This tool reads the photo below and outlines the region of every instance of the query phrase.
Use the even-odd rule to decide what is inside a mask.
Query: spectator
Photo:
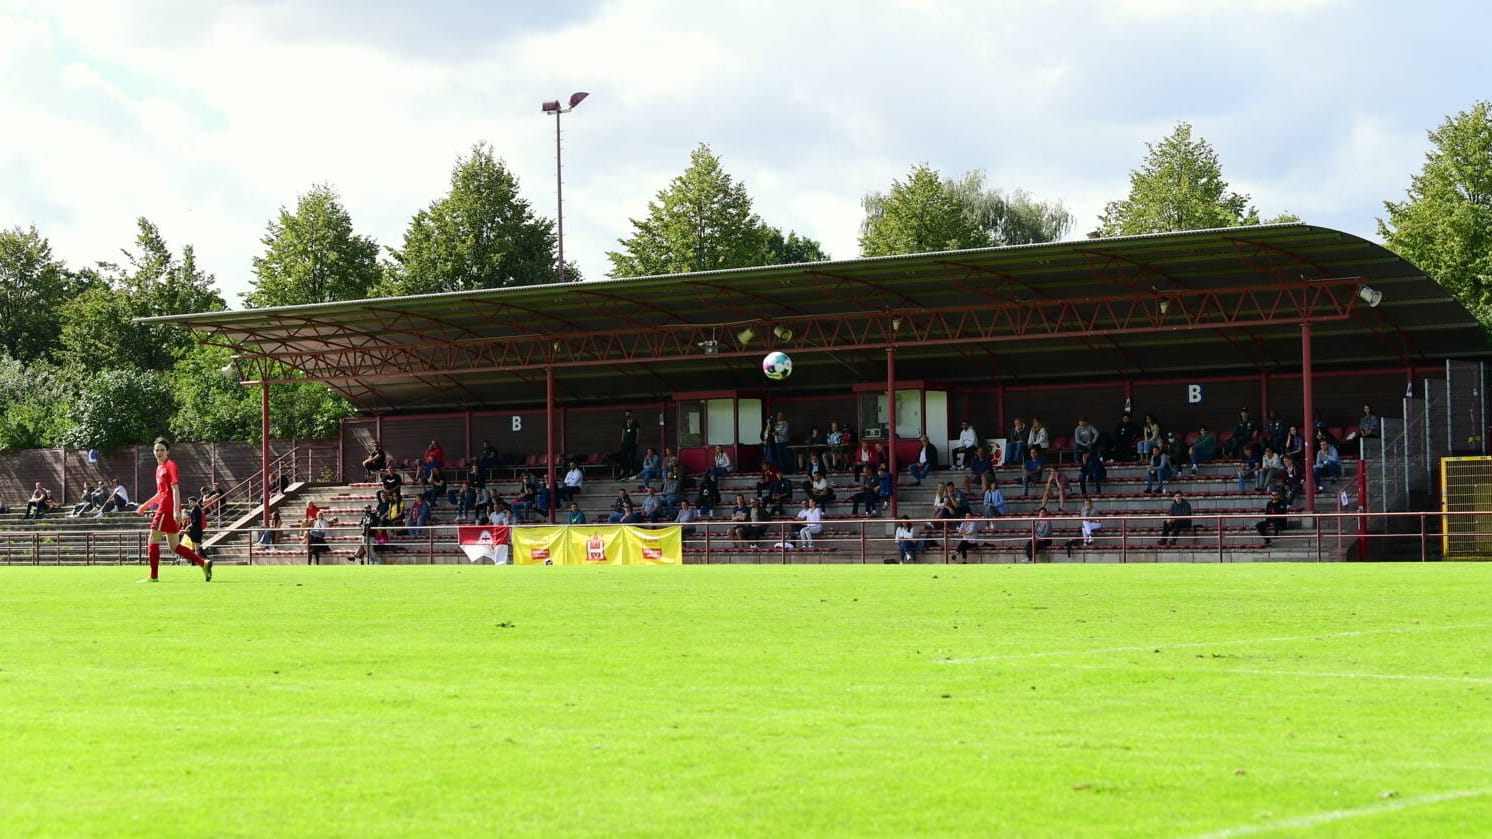
[[[1272,446],[1267,446],[1261,458],[1255,488],[1259,491],[1264,491],[1270,488],[1283,467],[1283,462],[1279,454]]]
[[[535,517],[536,513],[535,509],[538,498],[538,487],[531,473],[525,473],[522,477],[519,489],[511,506],[515,518],[519,521],[525,521]]]
[[[662,458],[654,448],[647,447],[643,456],[641,468],[634,478],[641,481],[644,489],[650,488],[652,480],[660,480],[663,476],[663,467]]]
[[[1065,544],[1066,555],[1071,558],[1073,548],[1080,542],[1084,547],[1092,545],[1095,534],[1103,528],[1103,523],[1096,518],[1093,501],[1085,498],[1081,511],[1081,537],[1068,540]]]
[[[262,529],[257,540],[258,545],[269,546],[275,544],[278,535],[278,531],[282,528],[283,524],[279,510],[277,509],[271,511],[268,525]],[[371,506],[365,507],[365,511],[372,509]]]
[[[1045,452],[1050,446],[1050,441],[1048,432],[1040,419],[1033,416],[1030,426],[1030,430],[1027,436],[1027,446],[1032,449],[1040,449]]]
[[[68,517],[75,518],[102,507],[102,502],[107,500],[107,493],[101,480],[96,486],[85,480],[83,484],[79,503],[74,506]]]
[[[1086,417],[1080,417],[1074,431],[1073,440],[1074,462],[1081,462],[1086,454],[1091,453],[1098,455],[1099,430],[1090,423]]]
[[[1291,456],[1295,458],[1297,462],[1303,464],[1306,454],[1305,448],[1306,444],[1305,438],[1296,426],[1289,426],[1282,449],[1282,455]]]
[[[1032,523],[1032,535],[1025,547],[1026,562],[1031,563],[1036,562],[1039,553],[1051,545],[1053,533],[1053,526],[1046,507],[1040,507],[1037,512],[1037,517]]]
[[[822,469],[822,456],[827,450],[828,445],[826,436],[818,426],[812,426],[803,446],[798,451],[796,456],[799,470],[808,468],[810,460],[818,461]]]
[[[484,440],[480,451],[476,459],[475,464],[478,474],[484,478],[490,476],[498,464],[498,455],[495,449],[488,440]]]
[[[698,513],[687,500],[680,500],[677,513],[674,519],[675,523],[682,526],[681,534],[685,537],[692,537],[696,532],[696,528],[691,524],[698,520]]]
[[[423,529],[430,523],[430,506],[421,495],[415,495],[410,502],[407,513],[407,527],[412,532],[423,533]],[[505,503],[495,502],[504,510],[509,509]]]
[[[779,411],[771,425],[772,433],[774,461],[781,472],[790,472],[795,466],[794,458],[790,446],[790,426],[784,412]]]
[[[442,471],[437,470],[427,478],[427,486],[424,494],[427,502],[432,508],[439,505],[439,502],[447,497],[448,485]]]
[[[765,531],[766,516],[760,501],[754,498],[747,502],[742,495],[738,494],[731,518],[734,523],[728,534],[739,546],[745,547],[755,542]]]
[[[362,464],[366,472],[375,473],[383,471],[391,463],[379,440],[374,440],[372,448]]]
[[[1190,459],[1190,447],[1173,432],[1167,431],[1165,445],[1174,468],[1178,473]]]
[[[1239,466],[1237,482],[1237,488],[1240,492],[1257,487],[1261,479],[1263,456],[1255,442],[1250,442],[1241,447],[1239,458]]]
[[[634,506],[634,502],[625,488],[618,490],[617,496],[611,506],[612,512],[608,519],[608,523],[619,523],[624,515],[626,510]]]
[[[798,530],[798,548],[812,549],[814,537],[822,531],[822,520],[823,512],[818,506],[817,501],[810,496],[802,501],[802,508],[796,517],[805,524]]]
[[[1334,485],[1340,477],[1342,470],[1340,457],[1337,448],[1327,439],[1321,439],[1318,444],[1313,471],[1316,492],[1323,492],[1323,478],[1329,475]]]
[[[552,480],[546,477],[538,489],[532,510],[541,522],[549,518],[554,505],[555,494],[553,490]]]
[[[566,523],[572,525],[585,525],[587,521],[584,513],[576,502],[569,503],[569,511],[568,518]]]
[[[992,518],[998,515],[1002,516],[1006,514],[1006,502],[1001,490],[996,482],[992,481],[984,491],[982,498],[982,517],[987,518]]]
[[[664,517],[667,511],[667,506],[656,488],[647,488],[640,507],[641,516],[644,520],[654,522],[658,521]],[[624,517],[626,508],[624,504]]]
[[[826,464],[831,470],[842,471],[847,468],[846,462],[849,451],[846,436],[838,422],[831,422],[826,437],[827,449],[825,453]]]
[[[47,509],[47,499],[49,494],[40,482],[35,482],[33,493],[27,502],[23,519],[41,519]]]
[[[1287,526],[1289,508],[1279,489],[1271,490],[1271,497],[1265,507],[1265,518],[1256,523],[1255,527],[1259,534],[1264,537],[1265,546],[1271,544],[1272,537],[1278,537]]]
[[[1092,451],[1084,454],[1078,472],[1079,485],[1082,495],[1087,496],[1089,483],[1093,484],[1093,494],[1103,494],[1103,483],[1106,477],[1106,468],[1102,458],[1098,452]]]
[[[319,511],[317,516],[306,532],[307,556],[308,565],[313,564],[320,564],[320,557],[331,550],[327,542],[330,528],[334,522],[328,519],[323,511]]]
[[[899,554],[898,562],[902,564],[915,563],[917,546],[916,533],[908,517],[902,516],[897,525],[894,536]]]
[[[1127,461],[1137,454],[1137,446],[1142,437],[1141,427],[1133,421],[1132,416],[1129,412],[1124,412],[1114,431],[1114,448],[1111,453],[1113,459],[1123,459]]]
[[[476,487],[473,508],[474,520],[479,523],[487,520],[492,512],[494,498],[489,487],[483,484]]]
[[[768,463],[763,465],[760,479],[755,483],[755,496],[759,499],[764,500],[769,499],[779,477],[776,469],[772,464]]]
[[[721,445],[716,445],[714,451],[714,465],[709,471],[710,475],[716,478],[723,478],[731,473],[733,465],[730,455]]]
[[[622,475],[632,475],[628,480],[638,480],[637,449],[639,426],[631,410],[625,410],[624,415],[624,422],[621,430],[619,459]]]
[[[1147,414],[1141,427],[1140,438],[1136,443],[1137,453],[1141,458],[1145,458],[1152,451],[1161,446],[1164,441],[1160,424],[1153,415]]]
[[[1024,461],[1022,465],[1022,479],[1023,495],[1029,495],[1031,486],[1040,482],[1044,479],[1046,470],[1042,450],[1037,447],[1029,447]]]
[[[1027,455],[1027,441],[1031,431],[1023,418],[1018,416],[1014,418],[1005,451],[1005,462],[1020,465],[1024,463]]]
[[[458,498],[458,505],[457,518],[461,521],[471,520],[476,502],[477,491],[470,481],[464,481]]]
[[[422,456],[421,478],[429,478],[444,468],[444,449],[437,440],[431,440],[427,446]]]
[[[618,523],[623,524],[639,524],[643,522],[643,517],[639,511],[632,505],[626,505],[623,510],[623,514]]]
[[[868,441],[862,440],[854,453],[851,466],[855,480],[859,481],[864,476],[875,476],[878,464],[872,444]]]
[[[1188,455],[1191,475],[1195,476],[1198,471],[1198,466],[1212,461],[1217,456],[1217,440],[1207,426],[1201,424],[1197,437],[1188,448]]]
[[[977,531],[977,525],[971,512],[967,512],[960,521],[956,529],[959,540],[955,549],[960,558],[960,563],[967,564],[969,551],[978,548],[976,535]]]
[[[1054,462],[1047,465],[1047,476],[1044,492],[1040,504],[1044,508],[1055,491],[1058,501],[1058,512],[1065,512],[1065,499],[1071,483],[1069,478],[1062,470],[1060,464]]]
[[[668,516],[672,517],[677,506],[683,498],[682,482],[679,473],[676,468],[670,468],[664,477],[661,488],[660,497]]]
[[[979,439],[976,431],[970,424],[968,420],[963,420],[961,426],[958,441],[958,445],[954,447],[950,453],[953,465],[957,468],[963,468],[970,457],[980,449]]]
[[[888,509],[895,494],[895,479],[884,462],[877,466],[877,495],[878,509]]]
[[[851,495],[852,507],[852,515],[859,515],[860,508],[863,503],[866,515],[875,515],[877,510],[878,497],[876,480],[874,475],[867,474],[860,482],[856,492]]]
[[[389,463],[385,468],[380,479],[380,484],[385,491],[391,494],[400,494],[403,482],[402,478],[394,468],[393,464]]]
[[[118,479],[114,478],[110,482],[112,489],[108,498],[101,509],[93,515],[98,518],[106,513],[131,510],[132,506],[129,500],[127,490]]]
[[[809,484],[807,495],[815,501],[819,509],[827,511],[830,505],[836,498],[832,487],[828,480],[827,475],[821,473],[813,477]]]
[[[361,543],[353,558],[360,564],[375,565],[379,563],[375,545],[379,538],[376,530],[380,520],[379,514],[372,505],[365,505],[358,524]],[[278,520],[272,518],[272,523]]]
[[[1285,449],[1285,442],[1287,425],[1276,410],[1270,409],[1263,431],[1263,435],[1268,445],[1274,448],[1275,452],[1283,456]]]
[[[717,481],[714,475],[707,473],[701,478],[696,497],[696,504],[699,516],[712,517],[715,506],[720,503],[721,499]]]
[[[1173,493],[1173,499],[1162,527],[1162,537],[1159,544],[1163,546],[1169,543],[1174,544],[1176,539],[1185,533],[1189,535],[1192,528],[1192,507],[1179,490]]]
[[[1370,404],[1364,403],[1362,407],[1362,415],[1359,420],[1356,434],[1356,438],[1376,438],[1380,436],[1381,430],[1381,421],[1374,413]]]
[[[969,472],[964,479],[964,486],[966,490],[972,491],[977,487],[979,491],[985,490],[995,479],[994,464],[985,447],[977,446],[972,454],[967,457]]]
[[[1150,452],[1146,478],[1145,493],[1163,494],[1165,490],[1164,485],[1166,481],[1172,477],[1173,472],[1169,453],[1164,448],[1156,447]]]
[[[188,499],[192,506],[188,513],[188,521],[186,535],[191,541],[190,547],[200,556],[206,558],[207,552],[203,545],[207,523],[207,518],[202,499],[198,497]]]
[[[1258,424],[1250,416],[1249,412],[1246,408],[1239,411],[1239,418],[1228,441],[1223,446],[1224,455],[1235,458],[1242,458],[1246,446],[1254,443],[1258,438],[1260,431]]]
[[[772,515],[780,516],[785,515],[786,506],[792,502],[793,490],[791,481],[784,475],[779,474],[773,483],[768,496],[764,501],[764,505]]]
[[[559,489],[558,498],[559,503],[564,504],[574,499],[575,496],[581,493],[583,487],[584,477],[583,472],[575,461],[571,460],[568,464],[568,470],[564,477],[562,485]]]
[[[1283,458],[1283,467],[1280,474],[1282,494],[1287,505],[1293,507],[1297,499],[1304,489],[1304,468],[1295,457],[1286,454]]]
[[[908,470],[914,480],[916,485],[920,485],[922,481],[937,465],[937,453],[936,448],[925,434],[919,436],[920,447],[917,456],[908,466]]]

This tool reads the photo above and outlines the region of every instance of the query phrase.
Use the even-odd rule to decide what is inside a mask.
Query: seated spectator
[[[898,522],[894,535],[899,555],[898,563],[902,564],[915,563],[918,545],[917,534],[908,517],[903,515]]]
[[[814,537],[822,531],[822,522],[823,511],[819,508],[815,499],[810,497],[803,500],[801,509],[795,517],[804,523],[798,531],[798,548],[812,548]]]
[[[380,472],[390,465],[390,461],[382,446],[381,441],[375,440],[369,453],[362,463],[365,470],[370,473]]]
[[[1083,454],[1078,473],[1080,491],[1084,496],[1088,496],[1088,485],[1092,483],[1094,494],[1103,494],[1103,483],[1106,477],[1106,468],[1102,458],[1097,451],[1091,451]]]
[[[1099,430],[1090,423],[1086,417],[1080,417],[1074,431],[1073,440],[1074,462],[1081,462],[1085,454],[1092,453],[1098,455]]]
[[[1265,518],[1255,524],[1256,529],[1261,536],[1265,537],[1265,545],[1269,545],[1273,537],[1278,537],[1287,526],[1289,509],[1279,489],[1273,489],[1271,493],[1271,497],[1265,507]]]
[[[1024,463],[1027,457],[1027,441],[1030,432],[1029,427],[1021,417],[1015,417],[1012,423],[1010,435],[1007,441],[1005,453],[1005,461],[1019,466]]]
[[[490,488],[483,484],[476,487],[473,509],[474,520],[479,523],[488,520],[491,514],[493,507],[494,498]]]
[[[1173,542],[1184,533],[1189,534],[1192,528],[1191,516],[1192,508],[1179,490],[1173,493],[1172,502],[1168,509],[1162,528],[1162,537],[1159,544],[1163,546]]]
[[[521,522],[529,520],[535,517],[535,507],[538,497],[538,487],[531,473],[524,473],[521,479],[519,488],[510,506],[516,520]]]
[[[985,489],[982,498],[982,517],[987,518],[992,518],[998,515],[1002,516],[1006,514],[1006,503],[1002,492],[997,483],[992,481]]]
[[[1265,491],[1274,484],[1275,480],[1283,466],[1283,462],[1280,456],[1272,446],[1267,446],[1261,457],[1255,487],[1257,491]]]
[[[27,502],[23,519],[40,519],[47,510],[47,499],[49,494],[39,481],[34,484],[34,490]]]
[[[791,481],[785,475],[779,475],[773,484],[768,496],[764,501],[769,513],[776,516],[785,515],[786,506],[792,503],[793,489]]]
[[[685,537],[692,537],[697,532],[692,523],[698,520],[698,514],[695,508],[686,500],[680,500],[677,513],[674,518],[674,522],[682,526],[681,534]]]
[[[623,514],[617,523],[624,524],[638,524],[643,523],[644,519],[640,511],[632,505],[627,505],[624,509]],[[655,491],[649,490],[650,493]]]
[[[109,496],[99,511],[94,514],[94,518],[98,518],[107,513],[132,510],[133,506],[129,500],[127,490],[118,479],[114,478],[110,482],[111,490]]]
[[[1256,442],[1250,442],[1241,447],[1239,458],[1239,465],[1237,487],[1238,491],[1246,491],[1252,488],[1256,488],[1261,478],[1263,455]]]
[[[1223,451],[1226,456],[1234,458],[1241,458],[1244,446],[1252,444],[1256,441],[1260,433],[1259,425],[1251,418],[1248,409],[1240,409],[1239,418],[1228,441],[1223,446]]]
[[[661,500],[664,505],[667,516],[672,517],[677,506],[684,496],[681,477],[677,468],[670,468],[664,477],[659,495]]]
[[[743,547],[760,539],[766,530],[766,514],[760,501],[754,498],[747,501],[739,494],[731,516],[733,524],[728,534],[730,538]],[[744,511],[741,505],[745,504]]]
[[[649,487],[644,492],[639,510],[643,520],[653,522],[659,521],[667,515],[667,506],[657,488]]]
[[[1280,479],[1282,494],[1288,506],[1294,506],[1296,500],[1304,490],[1305,484],[1304,468],[1294,456],[1286,455],[1283,459],[1283,466],[1280,473]]]
[[[1165,442],[1159,422],[1153,415],[1146,414],[1140,430],[1140,437],[1136,443],[1137,455],[1142,459],[1147,459],[1150,452],[1159,447]]]
[[[1381,432],[1381,421],[1374,413],[1370,404],[1364,403],[1362,407],[1362,415],[1359,420],[1356,433],[1347,439],[1374,438],[1379,437]]]
[[[425,500],[432,507],[438,506],[441,500],[446,498],[448,490],[448,484],[441,471],[437,470],[426,479]]]
[[[484,440],[480,451],[475,460],[474,467],[484,479],[492,474],[493,470],[498,466],[498,455],[495,449],[488,440]]]
[[[410,501],[407,513],[407,526],[410,531],[422,533],[424,527],[428,526],[430,519],[430,506],[421,495],[414,495]],[[502,508],[507,509],[507,505],[499,502]]]
[[[811,454],[807,463],[802,467],[806,474],[805,484],[816,476],[822,475],[827,476],[828,470],[827,466],[818,452]]]
[[[95,509],[95,494],[102,486],[102,481],[96,486],[85,480],[82,485],[79,503],[74,506],[68,517],[76,518]]]
[[[257,542],[259,545],[268,546],[275,544],[279,530],[283,527],[280,511],[276,509],[271,511],[268,525],[261,530]],[[371,505],[364,510],[372,510]]]
[[[877,514],[878,502],[877,483],[874,476],[867,474],[860,482],[856,492],[851,495],[852,507],[852,515],[859,515],[861,505],[863,504],[867,515],[873,515]]]
[[[714,508],[721,502],[721,497],[716,479],[712,474],[706,473],[700,480],[696,496],[696,505],[698,514],[705,517],[713,516]]]
[[[420,476],[427,479],[444,468],[444,449],[437,440],[431,440],[422,456],[422,463]]]
[[[571,502],[569,506],[569,511],[566,523],[572,525],[582,525],[588,523],[585,514],[576,502]]]
[[[1306,442],[1303,435],[1296,426],[1289,426],[1281,452],[1282,456],[1293,456],[1298,464],[1302,464],[1306,455],[1305,448]]]
[[[1094,539],[1094,535],[1103,528],[1103,523],[1097,519],[1094,509],[1094,502],[1090,499],[1084,499],[1081,511],[1081,539],[1069,539],[1065,544],[1066,553],[1069,559],[1072,555],[1072,550],[1079,542],[1084,546],[1090,546]]]
[[[1329,476],[1334,484],[1340,478],[1342,471],[1341,460],[1337,449],[1329,440],[1323,439],[1319,441],[1315,459],[1313,472],[1316,492],[1323,492],[1323,479]]]
[[[909,465],[908,470],[918,486],[937,465],[937,450],[925,433],[919,437],[920,447],[917,455]]]
[[[642,460],[642,467],[634,479],[640,480],[644,489],[650,488],[652,480],[660,480],[663,476],[663,464],[661,456],[654,448],[648,446]]]
[[[970,550],[977,549],[977,526],[971,511],[960,520],[956,530],[958,540],[955,550],[958,554],[960,563],[967,564]]]
[[[457,520],[468,521],[473,517],[476,500],[476,489],[470,481],[463,481],[458,498]]]
[[[549,518],[554,505],[555,494],[552,481],[546,477],[544,481],[538,488],[532,511],[541,522]],[[570,505],[575,506],[573,500]]]
[[[716,478],[723,478],[731,473],[733,466],[731,458],[728,452],[720,445],[716,445],[714,451],[714,464],[709,471],[710,475]]]
[[[879,509],[886,509],[895,495],[895,477],[890,473],[886,463],[880,463],[877,468],[877,500]]]
[[[394,468],[393,464],[389,463],[385,468],[380,478],[380,483],[383,489],[391,494],[396,493],[400,493],[403,483],[403,479]]]
[[[981,448],[977,432],[967,420],[962,421],[957,445],[950,452],[951,462],[957,468],[964,468],[966,462]]]
[[[972,491],[976,490],[983,491],[995,480],[994,464],[984,446],[976,446],[974,452],[968,456],[968,462],[969,474],[964,477],[964,486],[966,490]]]
[[[582,492],[584,480],[583,472],[575,461],[571,460],[568,464],[568,468],[558,492],[558,503],[566,504]]]
[[[1022,481],[1023,495],[1029,495],[1031,486],[1043,482],[1046,476],[1046,466],[1041,449],[1037,447],[1028,447],[1026,458],[1022,465]]]
[[[1039,552],[1051,546],[1053,533],[1053,525],[1049,517],[1048,509],[1043,506],[1037,510],[1037,517],[1032,523],[1032,534],[1024,549],[1027,563],[1036,562]]]
[[[829,469],[842,471],[846,469],[849,450],[844,432],[838,422],[831,422],[828,431],[825,436],[827,447],[825,453],[825,462]]]
[[[324,512],[318,512],[317,516],[312,522],[306,532],[307,556],[308,564],[319,564],[321,556],[331,550],[327,542],[331,525],[335,524],[335,519],[328,519]]]
[[[626,510],[634,506],[634,502],[627,490],[623,488],[618,490],[617,495],[611,506],[612,513],[608,518],[608,523],[619,523]]]
[[[879,464],[872,445],[869,441],[862,440],[855,450],[852,460],[851,467],[855,480],[859,481],[865,475],[875,476]]]
[[[1125,412],[1116,426],[1113,436],[1113,447],[1110,454],[1113,459],[1130,460],[1137,455],[1137,445],[1141,438],[1141,427],[1133,421],[1132,416],[1129,412]]]
[[[1173,473],[1169,454],[1165,448],[1158,447],[1151,450],[1147,467],[1146,482],[1144,492],[1148,494],[1153,493],[1163,494],[1165,490],[1164,485],[1166,481],[1171,478]]]
[[[803,447],[798,449],[796,456],[797,463],[800,470],[808,468],[810,459],[821,459],[828,447],[827,438],[819,426],[813,425]]]
[[[1167,431],[1164,443],[1174,468],[1179,472],[1188,463],[1190,456],[1190,448],[1184,441],[1173,432]]]
[[[1048,431],[1039,418],[1032,416],[1030,427],[1026,440],[1028,448],[1046,451],[1050,446],[1050,439]]]
[[[820,473],[812,478],[807,489],[807,495],[815,501],[818,508],[827,512],[830,503],[835,500],[835,494],[831,485],[828,480],[827,475]]]
[[[1287,425],[1276,410],[1270,409],[1264,427],[1261,432],[1261,441],[1271,447],[1281,456],[1285,453],[1284,444],[1286,435]]]
[[[769,498],[780,476],[774,466],[769,463],[763,466],[760,478],[755,485],[755,496],[759,499],[765,500]]]
[[[1190,464],[1192,475],[1197,475],[1198,466],[1212,461],[1217,456],[1217,440],[1207,426],[1203,425],[1199,427],[1198,436],[1188,448],[1188,460]]]

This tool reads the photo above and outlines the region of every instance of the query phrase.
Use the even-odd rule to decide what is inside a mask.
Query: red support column
[[[1304,417],[1301,426],[1301,432],[1306,441],[1302,458],[1304,463],[1300,464],[1305,481],[1305,506],[1308,511],[1315,511],[1315,480],[1313,465],[1315,447],[1314,430],[1313,379],[1312,364],[1311,327],[1309,322],[1301,322],[1302,344],[1302,372],[1303,406]]]
[[[895,488],[898,480],[898,467],[895,448],[896,436],[895,363],[895,347],[889,345],[886,349],[887,359],[887,463]],[[894,488],[889,506],[891,517],[895,518],[898,508],[897,492]]]
[[[553,524],[559,503],[556,475],[554,427],[555,423],[555,401],[554,368],[551,364],[545,368],[546,376],[546,442],[547,482],[551,489],[549,513],[549,520]]]
[[[270,523],[270,502],[271,492],[270,457],[270,425],[269,421],[270,413],[270,385],[265,381],[261,386],[261,433],[262,489],[261,496],[263,525],[267,528]]]

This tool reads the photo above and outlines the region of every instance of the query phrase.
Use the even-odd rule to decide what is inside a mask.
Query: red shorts
[[[151,525],[151,530],[164,533],[176,533],[180,531],[180,526],[176,517],[172,515],[168,515],[164,509],[158,509],[152,514]]]

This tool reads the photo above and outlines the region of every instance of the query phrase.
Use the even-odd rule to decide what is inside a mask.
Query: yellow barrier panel
[[[642,528],[619,525],[574,525],[557,527],[515,527],[512,531],[514,564],[577,565],[615,565],[682,564],[682,533],[680,527]]]

